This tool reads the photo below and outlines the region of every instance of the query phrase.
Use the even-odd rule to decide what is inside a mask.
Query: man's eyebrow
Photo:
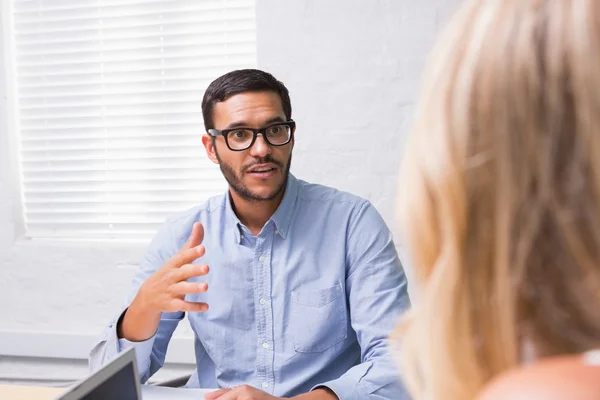
[[[250,125],[243,121],[236,121],[238,122],[233,122],[226,127],[225,129],[232,129],[242,127],[250,127],[248,126]],[[279,116],[278,116],[271,118],[265,122],[265,126],[275,123],[280,122],[285,122],[285,120]]]
[[[247,127],[248,123],[247,125],[245,122],[239,121],[241,122],[234,122],[228,125],[225,129],[230,129],[240,127]]]
[[[280,116],[276,116],[266,121],[265,125],[268,125],[279,122],[286,122]]]

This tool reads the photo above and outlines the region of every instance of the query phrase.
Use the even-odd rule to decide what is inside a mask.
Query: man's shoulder
[[[187,239],[194,223],[199,222],[203,224],[212,223],[221,219],[225,209],[225,194],[222,194],[211,197],[201,204],[173,214],[166,219],[165,224],[168,225],[173,237],[183,236]]]
[[[336,203],[342,205],[346,205],[350,207],[362,206],[370,202],[366,199],[345,191],[332,187],[320,184],[306,182],[302,180],[298,180],[299,187],[298,196],[300,199],[308,202],[315,202]]]

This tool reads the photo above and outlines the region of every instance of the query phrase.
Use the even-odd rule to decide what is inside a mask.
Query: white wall
[[[257,11],[259,67],[272,72],[289,87],[298,128],[292,171],[299,178],[340,188],[370,199],[392,226],[395,177],[404,141],[410,122],[423,64],[437,30],[457,0],[389,0],[373,1],[339,0],[324,2],[309,0],[283,2],[279,0],[258,0]],[[20,199],[15,179],[18,164],[14,159],[15,147],[8,128],[4,76],[4,51],[0,51],[0,168],[0,323],[0,382],[58,383],[83,376],[86,370],[85,356],[89,343],[118,309],[144,246],[125,243],[30,241],[21,238]],[[176,334],[180,338],[170,359],[179,362],[193,362],[189,330],[183,329]],[[190,370],[189,365],[176,364],[171,367],[172,373]],[[170,371],[164,371],[162,377],[170,375]]]

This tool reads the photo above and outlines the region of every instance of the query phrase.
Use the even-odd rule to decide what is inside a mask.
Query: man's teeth
[[[264,172],[272,170],[274,168],[257,168],[259,169],[255,169],[251,172]]]

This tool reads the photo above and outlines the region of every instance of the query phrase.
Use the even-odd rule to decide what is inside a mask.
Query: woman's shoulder
[[[586,363],[582,356],[566,356],[564,357],[555,357],[541,360],[533,364],[519,367],[509,371],[492,380],[483,390],[476,400],[600,400],[600,364]]]

